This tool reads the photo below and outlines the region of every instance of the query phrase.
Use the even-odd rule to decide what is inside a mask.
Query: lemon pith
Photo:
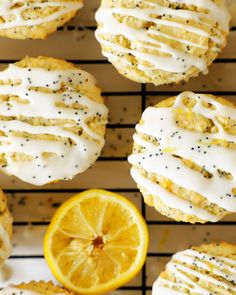
[[[126,283],[135,276],[142,267],[145,261],[148,245],[148,232],[146,224],[138,209],[130,202],[126,198],[110,192],[102,190],[88,190],[77,195],[68,200],[57,210],[47,231],[44,242],[44,249],[45,257],[52,272],[59,282],[69,289],[80,294],[99,294],[113,290]]]

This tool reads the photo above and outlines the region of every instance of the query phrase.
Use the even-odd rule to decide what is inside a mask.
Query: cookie
[[[229,10],[231,14],[232,19],[231,20],[231,28],[234,28],[236,25],[236,4],[235,0],[226,0],[226,2],[228,5]]]
[[[159,277],[153,286],[152,295],[187,294],[211,295],[215,294],[222,295],[231,295],[236,294],[236,246],[226,243],[221,243],[219,244],[213,243],[208,245],[204,245],[176,253],[166,267],[165,271],[161,273]]]
[[[108,112],[101,96],[101,90],[97,87],[95,78],[88,73],[65,61],[46,57],[38,57],[36,58],[26,58],[15,64],[11,64],[4,71],[0,72],[0,171],[4,172],[9,175],[13,175],[26,182],[36,185],[42,185],[63,179],[70,179],[75,175],[84,171],[92,165],[99,156],[104,144],[104,135]]]
[[[13,220],[11,215],[8,209],[7,203],[7,199],[5,195],[0,188],[0,265],[2,265],[5,260],[11,255],[12,245],[11,246],[12,232],[12,224]]]
[[[53,285],[51,282],[46,282],[42,281],[38,282],[33,281],[28,283],[23,283],[15,286],[11,285],[1,290],[0,291],[0,295],[72,295],[74,294],[61,287]]]
[[[236,211],[236,105],[224,99],[210,95],[198,94],[191,92],[183,92],[178,96],[165,100],[153,107],[149,107],[144,111],[141,121],[136,127],[136,132],[134,136],[134,145],[133,154],[129,157],[129,161],[132,165],[131,174],[143,194],[145,202],[164,215],[179,221],[183,221],[193,223],[217,222],[226,215]]]
[[[83,4],[82,0],[61,0],[53,1],[51,0],[47,1],[41,0],[37,1],[23,0],[25,1],[11,0],[2,0],[0,7],[0,36],[15,39],[44,39],[47,35],[56,31],[58,27],[62,26],[73,17],[74,17],[78,9],[82,8]]]
[[[98,25],[96,32],[96,38],[100,43],[102,48],[102,52],[122,75],[134,81],[142,83],[152,83],[156,85],[175,83],[197,76],[200,72],[207,73],[208,67],[214,60],[225,46],[229,29],[230,15],[224,0],[204,0],[200,1],[188,0],[115,0],[102,0],[102,3],[96,14],[96,18]]]

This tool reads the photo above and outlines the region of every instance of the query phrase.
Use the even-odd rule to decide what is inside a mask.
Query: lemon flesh
[[[45,236],[44,249],[45,257],[52,272],[59,282],[68,289],[81,294],[99,294],[113,290],[124,284],[133,278],[142,267],[145,261],[148,247],[148,233],[146,223],[136,207],[125,198],[113,193],[102,190],[88,190],[73,197],[67,201],[59,208],[54,216]]]

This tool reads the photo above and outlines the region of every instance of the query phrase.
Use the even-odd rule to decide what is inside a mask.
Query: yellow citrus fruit
[[[131,279],[139,272],[145,262],[148,245],[148,232],[146,224],[142,216],[134,205],[125,198],[117,194],[103,190],[88,190],[76,195],[64,203],[57,211],[46,233],[44,244],[44,251],[46,260],[53,274],[61,284],[70,290],[80,294],[99,294],[113,290],[128,282]]]

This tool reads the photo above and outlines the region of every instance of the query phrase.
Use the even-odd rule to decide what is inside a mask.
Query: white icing
[[[44,293],[40,292],[36,292],[29,290],[24,289],[15,287],[14,286],[10,286],[1,290],[0,291],[0,295],[41,295]],[[59,295],[65,295],[69,293],[54,293],[52,294]]]
[[[18,1],[20,0],[0,0],[0,17],[4,18],[5,22],[0,23],[0,29],[7,29],[15,27],[40,25],[41,24],[52,21],[60,17],[65,14],[79,9],[83,6],[82,2],[68,1],[62,1],[58,2],[54,1],[46,1],[41,3],[41,1],[36,1],[32,2],[28,0]],[[43,9],[49,7],[55,7],[60,8],[56,12],[47,16],[39,18],[33,19],[25,19],[22,15],[25,10],[39,8]],[[24,4],[18,7],[13,7],[18,3]],[[13,20],[9,21],[9,17],[11,17],[14,16]]]
[[[196,216],[200,219],[215,222],[221,218],[211,214],[206,210],[196,207],[189,201],[180,198],[165,189],[158,184],[148,179],[141,175],[138,166],[141,166],[145,171],[162,176],[170,180],[179,186],[202,195],[212,203],[217,205],[230,212],[236,212],[236,196],[232,194],[232,189],[236,187],[236,154],[235,149],[226,148],[221,146],[211,145],[211,141],[215,139],[222,139],[236,143],[236,136],[228,134],[217,121],[217,116],[229,117],[236,120],[236,111],[231,107],[225,106],[214,100],[210,96],[195,94],[191,92],[182,92],[176,99],[172,107],[168,108],[160,108],[150,107],[145,110],[142,116],[142,124],[138,124],[136,127],[137,132],[134,136],[134,142],[146,149],[142,152],[131,155],[128,159],[133,166],[131,170],[131,175],[140,187],[144,188],[147,194],[151,194],[160,198],[165,205],[171,208],[178,209],[185,213]],[[179,109],[188,112],[187,108],[183,103],[183,99],[188,97],[196,100],[196,104],[191,111],[201,114],[207,118],[211,119],[218,128],[219,132],[214,134],[205,134],[180,128],[175,121],[175,112]],[[186,166],[179,158],[173,157],[173,154],[189,160],[204,168],[214,176],[210,179],[206,178],[198,172]],[[138,133],[157,138],[159,145],[147,142]],[[232,174],[232,180],[227,179],[218,173],[218,169]],[[215,106],[215,110],[210,109],[203,106],[202,102],[209,103]]]
[[[54,126],[34,126],[28,123],[12,119],[8,121],[0,120],[0,131],[5,132],[6,136],[0,136],[0,142],[5,143],[0,146],[0,153],[4,153],[8,164],[6,167],[0,167],[0,171],[4,171],[8,174],[17,176],[24,181],[37,185],[42,185],[55,180],[72,178],[76,174],[82,172],[91,166],[98,157],[104,144],[104,138],[92,131],[86,121],[94,117],[99,120],[97,124],[105,125],[108,111],[104,104],[96,102],[79,92],[68,86],[62,93],[48,93],[40,91],[32,90],[32,87],[43,87],[54,91],[61,90],[61,84],[71,82],[75,85],[84,84],[89,88],[95,87],[96,82],[94,78],[88,73],[78,69],[55,71],[49,71],[37,68],[22,68],[12,64],[7,69],[0,73],[0,80],[6,81],[10,79],[13,83],[20,80],[21,84],[7,85],[0,85],[0,95],[14,95],[30,102],[26,104],[11,100],[10,105],[5,101],[0,102],[0,115],[6,117],[19,115],[34,118],[39,117],[45,119],[60,119],[70,120],[70,123]],[[11,131],[27,132],[33,135],[47,134],[63,137],[65,142],[34,139],[29,139],[15,136]],[[13,161],[12,154],[16,152],[23,153],[31,156],[35,159],[31,161]],[[82,128],[87,137],[78,135],[70,131],[63,129],[78,126]],[[70,108],[59,107],[55,105],[60,102],[65,103]],[[48,158],[43,157],[43,152],[53,153],[54,155]],[[78,109],[73,109],[72,103],[82,107]],[[69,139],[76,143],[73,145],[69,145]]]
[[[160,69],[165,71],[183,74],[193,66],[206,73],[207,71],[207,64],[205,58],[194,56],[189,52],[185,52],[174,48],[162,41],[154,39],[153,35],[166,37],[172,40],[179,40],[180,42],[190,46],[205,48],[197,43],[181,39],[177,37],[165,34],[155,29],[136,29],[118,21],[114,15],[128,16],[132,16],[140,20],[154,23],[157,25],[169,26],[185,30],[190,33],[196,34],[199,38],[203,36],[213,40],[217,46],[211,49],[219,52],[225,41],[225,36],[222,35],[222,31],[228,34],[229,28],[230,15],[223,0],[220,6],[209,0],[171,0],[170,2],[197,6],[198,8],[207,10],[207,12],[203,13],[182,9],[172,9],[153,2],[149,0],[143,0],[141,3],[148,4],[151,8],[125,8],[117,7],[113,8],[105,6],[101,6],[96,14],[96,20],[100,25],[96,32],[96,37],[101,44],[110,48],[113,52],[109,52],[103,49],[103,54],[108,58],[110,62],[116,62],[118,59],[120,64],[127,65],[127,59],[117,56],[124,54],[131,54],[142,61],[149,62],[149,66],[139,63],[137,69],[152,72],[152,70]],[[198,28],[186,23],[182,24],[176,21],[171,21],[157,18],[155,15],[161,15],[165,14],[175,17],[180,17],[185,20],[194,20],[203,25],[210,27],[210,30],[215,33],[214,36],[202,28]],[[108,35],[115,36],[121,35],[135,43],[135,48],[127,48],[107,40],[102,37]],[[162,56],[150,52],[150,49],[162,52],[166,54]],[[208,24],[203,18],[212,20],[213,25]],[[217,21],[219,25],[219,30],[213,27]],[[142,49],[146,50],[145,54]]]
[[[185,250],[174,255],[169,263],[168,263],[166,268],[168,272],[175,276],[175,282],[165,279],[161,277],[157,279],[153,286],[152,295],[162,295],[177,294],[175,295],[188,294],[210,295],[214,294],[203,285],[201,287],[197,281],[193,279],[199,278],[201,282],[209,283],[215,285],[215,287],[220,288],[222,293],[218,293],[223,295],[223,291],[227,291],[227,294],[235,294],[236,290],[235,284],[236,282],[236,260],[220,256],[215,256],[192,250]],[[212,275],[218,276],[225,279],[222,281],[218,280]],[[179,291],[180,288],[187,291]],[[194,270],[191,268],[194,264]]]

